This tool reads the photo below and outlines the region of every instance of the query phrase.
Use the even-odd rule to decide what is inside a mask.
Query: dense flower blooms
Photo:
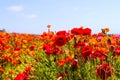
[[[98,65],[96,69],[96,76],[100,77],[102,80],[104,80],[111,76],[113,73],[114,72],[112,66],[111,66],[107,64],[100,64],[102,65]]]
[[[92,53],[92,48],[89,46],[85,46],[82,48],[82,52],[81,52],[83,57],[86,58]]]
[[[58,35],[55,37],[55,41],[54,44],[58,46],[62,46],[66,44],[66,36],[64,35]]]

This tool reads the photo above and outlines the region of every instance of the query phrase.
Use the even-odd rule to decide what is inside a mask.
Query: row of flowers
[[[111,34],[107,34],[108,31],[109,33],[109,28],[105,28],[100,32],[96,34],[92,34],[92,30],[89,28],[85,28],[81,27],[77,28],[74,28],[68,31],[59,31],[55,33],[51,31],[50,30],[51,25],[48,25],[48,32],[44,32],[40,35],[30,34],[10,33],[4,32],[0,32],[0,79],[5,80],[50,80],[48,79],[55,80],[94,80],[116,80],[120,78],[119,70],[120,64],[120,56],[119,58],[120,52],[120,37],[119,35]]]

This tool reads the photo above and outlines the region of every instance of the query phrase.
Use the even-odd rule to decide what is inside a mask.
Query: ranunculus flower
[[[74,45],[75,48],[83,46],[85,46],[85,43],[80,41]]]
[[[115,47],[114,54],[119,56],[120,54],[120,47],[116,48]]]
[[[81,52],[83,57],[86,58],[92,53],[92,48],[89,46],[85,46],[82,48],[82,52]]]
[[[98,65],[96,69],[96,76],[103,80],[105,80],[112,75],[114,71],[112,66],[110,66],[110,65],[105,63],[105,64]]]
[[[4,69],[2,68],[0,68],[0,73],[4,72]]]
[[[91,35],[91,29],[89,28],[85,28],[84,31],[84,35]]]
[[[28,48],[32,51],[33,51],[35,47],[33,45]]]
[[[100,57],[102,53],[102,51],[98,50],[94,51],[91,55],[90,53],[90,57],[95,58]]]
[[[64,35],[57,35],[55,38],[55,43],[54,41],[55,45],[60,46],[62,46],[66,44],[66,36]]]
[[[91,54],[90,53],[90,57],[95,58],[99,58],[100,61],[102,61],[106,60],[107,57],[104,53],[103,55],[103,51],[97,50],[95,51]]]
[[[66,33],[66,31],[59,31],[55,34],[58,35],[65,35]]]
[[[29,65],[28,67],[26,67],[25,71],[28,72],[32,69],[31,68]]]
[[[48,44],[44,44],[43,46],[43,50],[45,50],[45,52],[47,55],[56,54],[59,50],[59,49],[55,47],[52,47]]]
[[[78,64],[78,59],[74,59],[71,63],[71,64],[73,68],[77,68]]]
[[[58,65],[60,66],[64,66],[64,65],[66,62],[67,61],[62,59],[58,61]]]
[[[13,79],[16,80],[26,80],[26,79],[28,75],[28,74],[24,72],[19,74]]]
[[[82,33],[82,36],[84,32],[82,27],[78,28],[73,28],[71,31],[72,34],[77,35],[81,35]]]

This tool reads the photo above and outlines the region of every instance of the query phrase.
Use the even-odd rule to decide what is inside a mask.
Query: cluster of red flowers
[[[72,34],[79,35],[91,35],[91,29],[89,28],[82,29],[84,28],[82,27],[78,28],[73,28],[71,31]]]
[[[43,50],[45,50],[45,53],[48,55],[55,54],[59,51],[57,47],[53,46],[51,46],[48,44],[44,44],[43,46]]]

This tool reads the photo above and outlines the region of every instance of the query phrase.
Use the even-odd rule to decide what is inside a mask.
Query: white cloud
[[[15,5],[17,6],[11,6],[7,7],[7,10],[11,11],[20,12],[24,10],[24,7],[20,5]]]
[[[30,19],[37,18],[37,15],[35,14],[28,14],[24,13],[23,9],[24,11],[25,8],[24,7],[20,5],[15,5],[17,6],[10,6],[6,8],[7,10],[15,12],[20,12],[21,17],[22,16]],[[30,9],[31,9],[31,8],[30,7]]]

